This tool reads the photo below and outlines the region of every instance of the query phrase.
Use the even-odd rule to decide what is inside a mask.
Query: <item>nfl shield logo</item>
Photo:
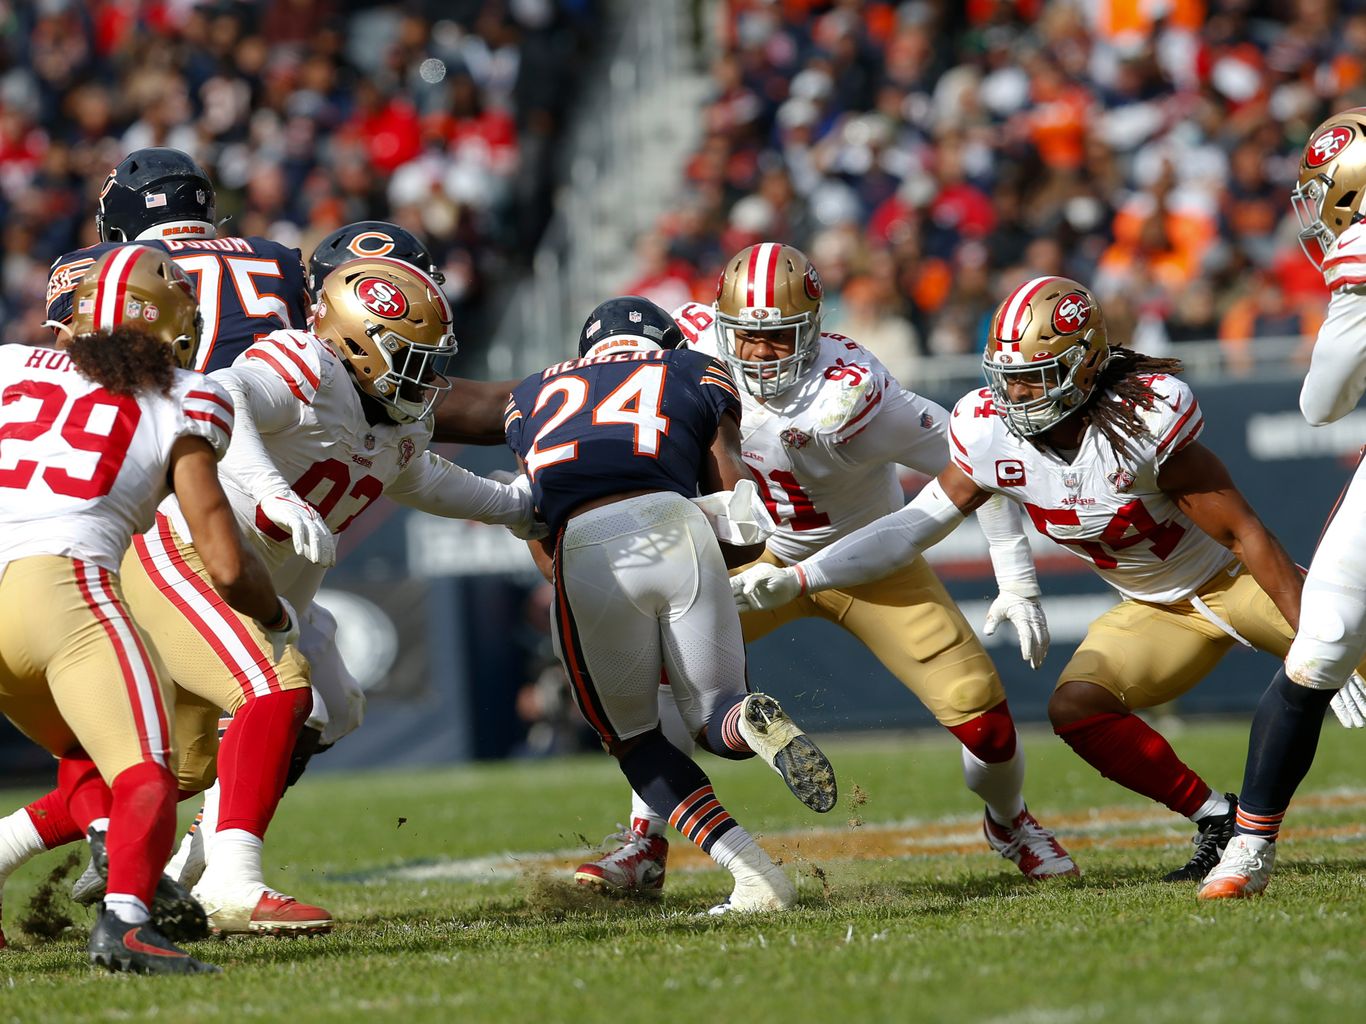
[[[367,451],[373,451],[376,445],[376,439],[373,434],[367,433],[364,438],[364,445]]]
[[[1079,488],[1080,484],[1080,479],[1079,474],[1072,472],[1066,472],[1063,476],[1064,487],[1075,490]]]

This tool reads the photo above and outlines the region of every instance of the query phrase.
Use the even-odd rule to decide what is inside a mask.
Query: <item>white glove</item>
[[[776,526],[758,494],[756,486],[752,479],[740,479],[733,490],[716,492],[691,499],[702,510],[719,541],[735,545],[749,545],[763,542],[776,531]]]
[[[803,589],[801,578],[797,570],[760,562],[730,579],[733,598],[739,611],[752,611],[769,610],[783,606],[799,596]]]
[[[280,596],[279,601],[284,617],[283,624],[277,629],[270,628],[267,624],[257,620],[272,648],[272,661],[278,664],[290,644],[297,644],[300,632],[297,615],[289,602]]]
[[[313,563],[325,568],[333,566],[336,561],[336,539],[323,518],[314,508],[291,494],[280,494],[261,499],[260,506],[262,513],[274,524],[291,535],[295,552]]]
[[[1015,628],[1019,641],[1021,657],[1034,669],[1038,669],[1044,662],[1050,643],[1050,637],[1045,615],[1037,598],[1024,596],[1006,591],[1001,591],[988,609],[983,631],[986,636],[992,636],[1000,624],[1008,619]]]
[[[1366,682],[1359,673],[1353,672],[1346,684],[1333,696],[1330,705],[1341,724],[1347,728],[1366,728]]]

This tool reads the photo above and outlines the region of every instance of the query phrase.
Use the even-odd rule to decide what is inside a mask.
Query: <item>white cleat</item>
[[[1202,900],[1245,898],[1256,896],[1265,890],[1274,867],[1276,846],[1274,841],[1237,833],[1228,843],[1219,862],[1205,878],[1198,893],[1198,898]]]
[[[719,916],[736,913],[748,913],[771,912],[788,910],[796,904],[797,894],[795,886],[779,867],[771,864],[771,869],[760,875],[738,879],[732,892],[725,902],[709,909],[710,916]]]
[[[1028,879],[1036,881],[1050,878],[1081,875],[1079,869],[1051,831],[1043,827],[1026,809],[1021,812],[1009,826],[998,825],[988,810],[984,817],[984,834],[990,846],[1004,858],[1013,862]]]
[[[294,898],[270,889],[259,883],[239,886],[220,892],[197,887],[194,894],[206,911],[211,930],[220,935],[239,934],[290,936],[324,934],[332,930],[334,923],[331,913],[320,907],[302,903]]]
[[[744,698],[738,722],[738,729],[746,744],[761,758],[778,772],[794,795],[805,805],[819,813],[826,813],[834,807],[837,797],[837,787],[834,771],[829,761],[816,745],[786,713],[776,699],[761,693],[753,693]]]

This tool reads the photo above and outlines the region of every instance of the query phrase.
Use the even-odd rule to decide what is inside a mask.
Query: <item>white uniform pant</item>
[[[1295,682],[1316,689],[1337,690],[1343,686],[1366,654],[1366,460],[1359,464],[1315,552],[1303,590],[1299,629],[1285,661],[1287,674]]]
[[[563,662],[580,709],[605,742],[641,735],[658,725],[658,691],[662,670],[666,671],[680,712],[689,732],[695,736],[715,712],[746,692],[745,659],[741,630],[719,544],[703,513],[691,501],[670,492],[653,492],[580,513],[568,521],[556,545],[555,600],[552,616],[556,653]]]
[[[313,689],[313,708],[305,727],[321,731],[320,745],[329,746],[361,725],[366,704],[366,695],[341,658],[336,642],[337,622],[329,611],[313,601],[301,612],[299,650],[310,664],[310,678]]]

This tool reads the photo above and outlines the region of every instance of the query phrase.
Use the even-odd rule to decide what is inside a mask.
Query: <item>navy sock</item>
[[[713,753],[726,759],[739,760],[751,758],[755,755],[743,738],[738,727],[742,706],[748,694],[743,694],[723,710],[718,709],[706,724],[702,737],[704,746]]]
[[[633,789],[651,807],[667,815],[671,825],[705,852],[709,852],[715,841],[738,824],[715,798],[709,779],[698,765],[667,741],[657,728],[637,739],[636,745],[618,760],[620,767]]]
[[[1252,722],[1243,786],[1239,798],[1239,820],[1235,827],[1239,833],[1274,838],[1280,821],[1296,790],[1313,763],[1325,714],[1334,691],[1313,689],[1290,682],[1282,666],[1262,696]]]

